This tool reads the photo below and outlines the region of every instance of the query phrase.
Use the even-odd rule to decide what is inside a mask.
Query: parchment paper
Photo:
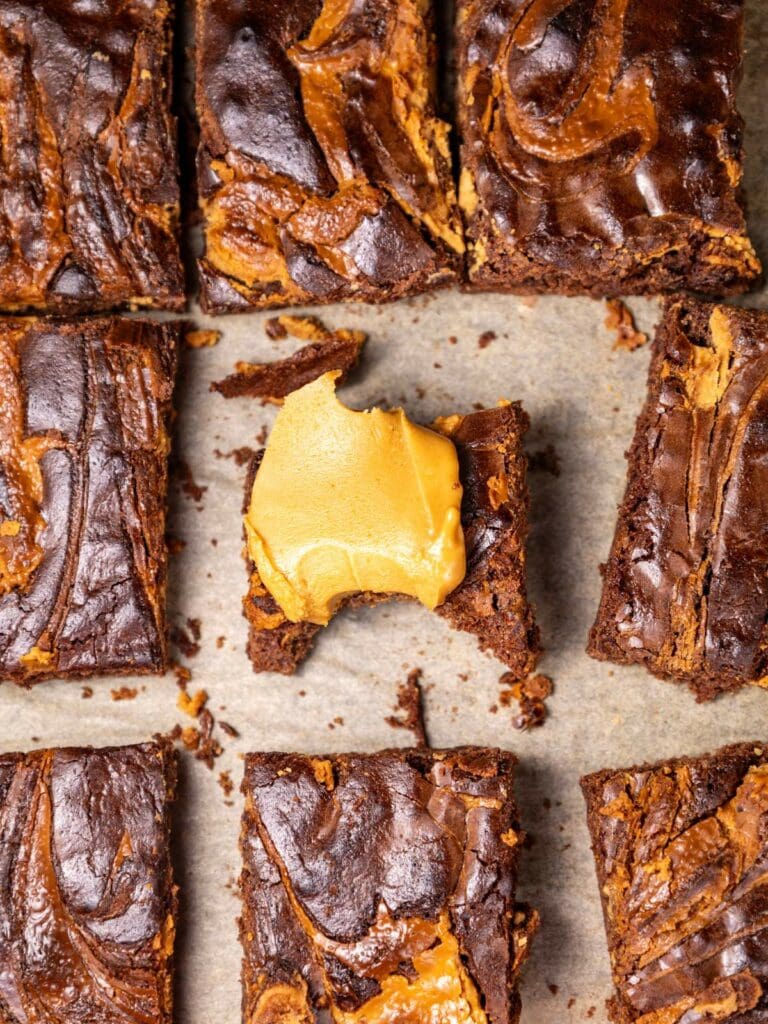
[[[614,352],[603,303],[584,299],[541,299],[533,304],[515,297],[471,296],[448,292],[384,308],[332,307],[318,312],[329,325],[363,328],[371,334],[361,367],[341,395],[349,404],[400,403],[421,422],[503,397],[522,399],[532,419],[529,451],[555,446],[562,473],[531,473],[530,587],[548,652],[540,668],[554,678],[556,688],[544,727],[522,734],[512,729],[510,709],[491,713],[503,667],[425,609],[402,604],[343,614],[330,626],[296,679],[253,675],[245,654],[246,625],[240,611],[245,585],[240,518],[244,469],[213,453],[251,444],[276,411],[248,400],[227,401],[207,389],[240,359],[267,360],[292,352],[299,342],[271,342],[262,331],[267,314],[196,321],[224,332],[218,347],[185,352],[178,394],[177,446],[206,490],[201,508],[174,488],[171,530],[187,544],[171,563],[170,611],[172,623],[198,616],[202,623],[202,650],[190,661],[191,689],[206,688],[213,714],[235,724],[242,738],[229,741],[213,773],[186,755],[177,818],[177,860],[183,903],[178,949],[178,1024],[235,1024],[240,1015],[239,952],[236,929],[240,799],[228,807],[216,776],[226,768],[239,785],[242,753],[248,750],[363,751],[408,743],[409,735],[386,724],[399,685],[413,666],[424,670],[429,738],[435,746],[475,743],[509,747],[521,757],[518,794],[531,843],[523,858],[521,895],[540,908],[543,924],[522,982],[525,1024],[606,1019],[603,1003],[611,988],[608,961],[578,778],[584,771],[709,749],[745,738],[768,740],[768,692],[753,690],[701,707],[685,689],[655,680],[640,669],[614,668],[589,660],[582,651],[599,596],[598,564],[607,554],[626,473],[623,459],[644,394],[649,350]],[[8,750],[46,745],[123,743],[142,740],[185,719],[176,708],[177,686],[172,676],[137,681],[144,690],[134,701],[113,702],[109,691],[132,680],[96,680],[92,699],[84,700],[78,683],[50,682],[27,692],[0,686],[1,748]],[[768,3],[751,0],[747,27],[747,69],[741,100],[748,127],[746,176],[751,232],[765,261],[768,256],[768,205],[764,175],[768,166]],[[650,331],[659,313],[656,301],[629,301],[642,328]],[[765,289],[742,302],[768,307]],[[497,339],[480,349],[477,338],[490,329]]]

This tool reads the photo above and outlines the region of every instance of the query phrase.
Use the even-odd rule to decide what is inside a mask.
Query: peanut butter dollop
[[[464,537],[460,517],[462,494],[456,449],[450,440],[409,421],[402,409],[358,412],[344,407],[334,395],[338,372],[329,372],[288,396],[278,416],[256,477],[245,521],[249,553],[264,584],[290,620],[327,624],[342,597],[356,592],[397,593],[413,596],[431,609],[439,605],[458,586],[466,572]]]

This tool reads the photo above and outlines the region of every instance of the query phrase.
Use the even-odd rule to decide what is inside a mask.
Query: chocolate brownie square
[[[761,1024],[768,1015],[768,887],[765,876],[768,859],[768,747],[760,743],[741,743],[696,758],[685,757],[619,770],[601,770],[582,779],[616,992],[607,1007],[614,1024],[704,1024]]]
[[[628,483],[604,577],[602,598],[587,650],[594,657],[624,664],[639,663],[661,677],[686,683],[701,701],[749,683],[764,683],[768,669],[768,313],[705,303],[681,297],[668,300],[654,343],[647,397],[629,454]]]
[[[0,310],[82,313],[128,305],[180,310],[184,305],[184,280],[176,232],[179,209],[178,168],[175,121],[171,114],[171,26],[173,12],[171,0],[144,0],[140,3],[104,0],[98,3],[62,3],[55,0],[0,0]]]
[[[472,1024],[514,1024],[519,1018],[518,974],[539,921],[535,912],[515,902],[518,851],[522,840],[513,793],[514,756],[497,750],[462,748],[442,751],[406,750],[321,757],[273,753],[248,755],[243,788],[246,800],[242,834],[243,1021],[247,1024],[265,1024],[278,1020],[313,1021],[321,1016],[366,1022],[459,1020]]]
[[[165,605],[167,555],[165,537],[169,429],[179,325],[118,318],[86,320],[0,319],[0,582],[0,677],[25,685],[49,676],[71,677],[97,674],[163,672],[167,664]]]
[[[54,749],[25,754],[0,754],[0,1019],[7,1024],[75,1024],[172,1024],[172,974],[176,905],[170,857],[170,807],[176,787],[176,754],[167,742],[108,749]]]
[[[742,64],[743,0],[687,0],[681,3],[647,0],[458,0],[458,125],[462,136],[460,201],[467,232],[469,284],[475,289],[603,295],[662,292],[684,288],[716,294],[746,290],[759,277],[760,264],[748,237],[739,192],[742,173],[742,121],[735,102]]]

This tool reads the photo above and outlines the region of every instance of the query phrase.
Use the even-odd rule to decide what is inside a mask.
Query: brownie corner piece
[[[462,138],[460,200],[467,238],[469,286],[477,289],[600,295],[651,294],[686,289],[714,295],[743,291],[758,282],[762,267],[748,236],[741,200],[743,123],[736,104],[743,49],[743,0],[699,0],[665,5],[636,0],[596,6],[584,0],[567,4],[525,3],[521,0],[459,0],[457,40],[459,130]]]
[[[316,757],[294,754],[252,754],[247,757],[243,789],[247,800],[242,833],[243,873],[241,877],[244,1019],[249,1024],[268,1024],[279,1011],[301,1020],[313,1020],[321,1008],[371,1021],[390,1019],[446,1020],[451,1008],[472,1024],[514,1024],[519,1018],[518,974],[538,922],[537,914],[515,901],[518,852],[522,841],[513,791],[515,756],[497,750],[462,748],[447,751],[409,750]]]
[[[768,614],[768,473],[768,313],[708,303],[680,296],[667,300],[654,343],[646,401],[628,457],[628,482],[604,576],[602,597],[587,649],[593,657],[625,664],[639,663],[658,676],[686,683],[702,701],[749,683],[761,683],[768,672],[766,618]]]
[[[7,312],[32,311],[77,314],[124,307],[185,308],[184,277],[178,239],[179,197],[176,125],[171,110],[171,38],[174,0],[155,0],[126,4],[113,0],[75,8],[32,0],[4,0],[0,31],[3,152],[0,169],[0,310]]]
[[[27,1020],[26,1008],[33,1009],[35,1021],[84,1020],[100,1024],[172,1024],[173,962],[177,901],[170,856],[171,804],[175,797],[177,755],[170,744],[163,742],[102,749],[80,748],[40,750],[27,754],[0,755],[0,819],[4,824],[0,844],[0,919],[0,1017],[9,1021]]]
[[[768,839],[764,825],[768,811],[768,745],[758,742],[732,745],[699,757],[685,757],[625,769],[598,771],[581,779],[602,904],[615,989],[608,1013],[615,1024],[653,1024],[669,1021],[717,1021],[721,1024],[759,1024],[768,1009],[765,992],[768,985],[765,864],[768,857]]]
[[[0,677],[24,685],[52,676],[69,677],[116,673],[163,673],[167,665],[165,602],[167,559],[165,528],[170,419],[180,326],[111,316],[93,319],[0,319],[0,378],[4,399],[0,413]]]
[[[459,280],[465,246],[451,169],[447,125],[437,117],[432,84],[436,54],[430,4],[407,0],[389,5],[370,0],[332,20],[321,0],[289,0],[282,4],[250,0],[240,3],[197,0],[196,100],[201,129],[198,163],[198,188],[204,224],[205,250],[199,263],[202,305],[206,312],[219,313],[346,300],[383,302]]]

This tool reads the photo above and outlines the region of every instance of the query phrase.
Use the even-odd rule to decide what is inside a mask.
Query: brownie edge
[[[622,769],[597,771],[580,780],[585,799],[615,988],[607,1009],[614,1024],[665,1024],[669,1021],[716,1021],[720,1024],[763,1024],[768,1014],[768,885],[764,867],[768,858],[768,746],[758,741],[735,744],[699,757],[684,757]]]
[[[396,1011],[402,1019],[439,1019],[443,1000],[458,1001],[470,1023],[515,1024],[519,1018],[518,975],[539,920],[535,912],[515,902],[518,852],[522,839],[513,792],[514,756],[502,751],[468,747],[445,751],[402,750],[320,757],[275,753],[247,755],[243,790],[246,800],[241,843],[244,862],[242,877],[243,1017],[245,1024],[266,1024],[282,1012],[297,1020],[315,1020],[324,1011],[362,1015],[372,1024],[386,1020]]]

